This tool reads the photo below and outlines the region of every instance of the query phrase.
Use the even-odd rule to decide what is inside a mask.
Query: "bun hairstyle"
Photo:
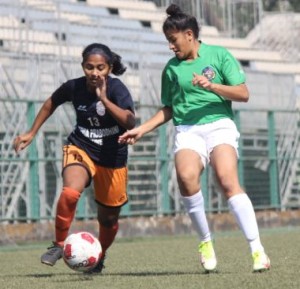
[[[163,24],[163,31],[165,34],[169,31],[184,31],[188,29],[192,30],[193,33],[195,38],[198,39],[200,30],[198,23],[195,17],[191,15],[189,15],[183,12],[180,7],[175,4],[171,4],[171,5],[167,7],[166,11],[167,17]]]
[[[82,55],[82,63],[84,63],[90,55],[97,54],[102,55],[106,60],[109,65],[112,66],[112,73],[115,75],[122,75],[126,70],[126,68],[121,61],[121,56],[120,56],[112,51],[111,51],[109,47],[103,44],[98,43],[94,43],[89,45],[83,50]]]
[[[180,7],[175,4],[171,4],[166,10],[167,15],[172,16],[182,14],[184,14]]]

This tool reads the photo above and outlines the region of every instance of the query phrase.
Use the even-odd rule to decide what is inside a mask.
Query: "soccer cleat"
[[[212,243],[212,241],[207,241],[205,242],[201,242],[199,245],[199,252],[200,262],[203,267],[206,271],[207,272],[216,271],[217,261]]]
[[[263,252],[257,251],[252,254],[253,262],[253,272],[262,272],[270,269],[271,264],[270,261],[269,257]]]
[[[63,247],[58,245],[54,243],[53,244],[53,245],[47,248],[49,250],[41,256],[41,263],[51,266],[54,266],[57,260],[58,260],[61,258],[62,258],[63,251]]]
[[[98,263],[94,268],[90,270],[85,272],[87,274],[100,274],[105,267],[104,265],[105,257],[106,256],[103,256]]]

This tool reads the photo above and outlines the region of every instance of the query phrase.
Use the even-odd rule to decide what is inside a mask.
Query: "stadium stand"
[[[107,42],[110,46],[124,56],[124,59],[131,63],[137,63],[141,57],[136,53],[131,52],[138,49],[140,53],[149,52],[147,60],[160,63],[164,63],[171,55],[166,48],[166,42],[162,34],[157,32],[152,29],[146,29],[142,24],[149,16],[149,11],[156,15],[161,13],[152,2],[128,1],[95,1],[79,2],[63,1],[51,6],[40,4],[46,2],[40,1],[35,5],[36,1],[29,1],[30,5],[26,7],[22,13],[17,9],[7,7],[1,12],[7,15],[12,15],[24,22],[28,19],[24,31],[28,31],[33,34],[39,31],[44,32],[48,32],[49,40],[47,44],[53,43],[53,34],[57,39],[57,44],[62,47],[67,46],[72,47],[72,49],[67,49],[59,50],[50,45],[40,45],[31,36],[32,44],[28,46],[29,52],[36,53],[52,53],[56,54],[61,53],[64,55],[70,52],[74,57],[79,54],[79,50],[88,43],[99,40]],[[233,39],[220,37],[216,29],[208,26],[202,26],[201,38],[208,43],[226,46],[240,60],[244,63],[252,61],[271,61],[275,62],[282,61],[281,55],[278,52],[266,49],[262,50],[254,46],[246,39]],[[135,17],[128,18],[120,13],[109,13],[111,8],[118,9],[127,9],[130,13],[134,12]],[[156,20],[161,28],[163,16]],[[138,18],[136,11],[144,11]],[[8,40],[4,34],[3,41]],[[157,57],[151,57],[154,52]],[[136,43],[140,44],[136,47]]]
[[[248,35],[247,40],[251,43],[252,47],[264,47],[268,49],[280,52],[283,58],[289,60],[293,62],[300,62],[300,50],[299,46],[300,28],[300,13],[291,13],[269,14],[266,13],[262,20]]]
[[[253,48],[265,48],[281,55],[283,61],[261,61],[258,59],[254,59],[251,66],[253,70],[264,71],[270,73],[287,74],[291,74],[295,76],[295,81],[297,86],[300,86],[299,77],[300,79],[300,46],[299,42],[300,36],[300,13],[290,13],[270,14],[266,13],[262,20],[248,35],[246,39]]]

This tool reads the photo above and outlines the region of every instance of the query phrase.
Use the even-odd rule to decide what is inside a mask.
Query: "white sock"
[[[205,212],[204,201],[203,196],[201,190],[199,192],[192,196],[186,197],[182,197],[183,203],[187,212],[191,218],[192,224],[197,233],[199,237],[200,241],[209,241],[211,240],[211,236],[206,216]]]
[[[258,227],[256,218],[254,210],[252,203],[247,194],[243,193],[232,196],[228,200],[228,204],[231,211],[234,215],[240,228],[241,229],[249,244],[251,252],[260,251],[264,251],[263,247],[260,240]]]

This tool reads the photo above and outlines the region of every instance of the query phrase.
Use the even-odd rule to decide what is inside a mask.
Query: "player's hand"
[[[212,84],[205,76],[196,74],[197,73],[193,73],[193,76],[192,83],[195,87],[197,85],[201,87],[206,89],[211,90],[211,86]]]
[[[131,144],[132,145],[136,143],[138,139],[140,139],[143,135],[139,127],[131,130],[129,130],[120,136],[119,137],[118,142],[121,143]]]
[[[34,135],[30,133],[26,133],[21,135],[20,135],[15,138],[13,142],[14,148],[14,149],[16,152],[17,153],[27,147],[32,141],[34,137]]]
[[[107,86],[106,81],[107,81],[105,77],[103,76],[99,76],[99,78],[97,80],[96,89],[96,93],[100,101],[105,101],[107,98],[107,92],[106,94]]]

